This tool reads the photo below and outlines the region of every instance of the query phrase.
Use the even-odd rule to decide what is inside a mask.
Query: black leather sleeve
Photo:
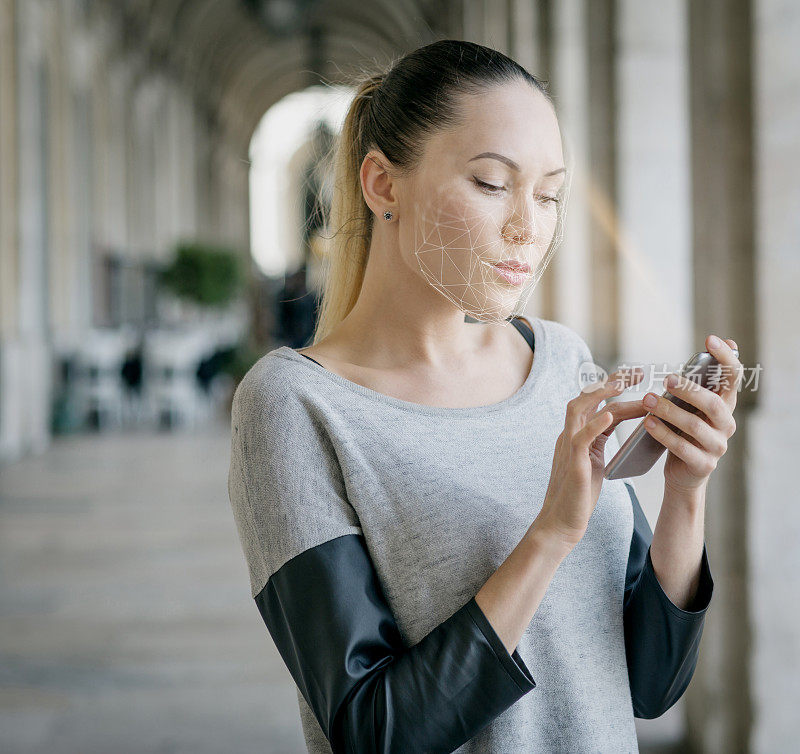
[[[705,543],[703,547],[700,581],[694,600],[688,609],[681,609],[671,601],[662,588],[655,574],[650,554],[652,532],[632,485],[626,482],[634,510],[634,529],[630,547],[624,595],[624,629],[628,671],[635,717],[650,719],[659,717],[677,701],[687,688],[696,667],[705,616],[713,594],[713,583]]]
[[[255,599],[264,621],[297,686],[317,718],[334,752],[452,752],[537,685],[516,649],[510,655],[473,597],[412,647],[405,646],[386,600],[362,535],[351,534],[337,537],[298,554],[275,572]]]

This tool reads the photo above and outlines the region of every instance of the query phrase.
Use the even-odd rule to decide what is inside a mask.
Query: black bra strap
[[[303,356],[308,359],[321,366],[322,366],[319,362],[308,356],[306,354],[300,353],[301,356]]]
[[[509,321],[514,325],[527,341],[532,350],[535,350],[534,331],[527,325],[526,321],[518,317],[514,317]]]

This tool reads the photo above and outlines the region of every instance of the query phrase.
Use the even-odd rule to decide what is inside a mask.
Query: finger
[[[644,372],[640,369],[633,370],[619,370],[611,374],[605,382],[589,390],[582,390],[580,394],[571,400],[568,404],[565,425],[569,434],[573,435],[583,427],[588,416],[596,411],[600,403],[609,398],[620,394],[631,385],[636,384],[643,378]]]
[[[635,400],[633,401],[620,401],[611,403],[604,407],[604,410],[610,410],[613,416],[612,429],[622,422],[629,419],[641,417],[648,413],[648,409],[644,408],[641,400]]]
[[[596,439],[602,438],[607,441],[612,432],[616,429],[618,424],[626,419],[633,419],[639,416],[643,416],[647,413],[642,406],[642,401],[625,401],[620,403],[613,403],[607,406],[603,406],[600,413],[606,411],[610,411],[613,417],[610,425],[597,435]]]
[[[743,373],[744,367],[732,350],[737,344],[731,339],[723,340],[713,335],[709,335],[706,340],[706,346],[709,352],[716,358],[720,365],[718,374],[719,394],[732,408],[735,404],[739,386]]]
[[[642,400],[643,408],[685,433],[688,439],[693,438],[699,447],[719,457],[727,451],[727,439],[722,431],[711,426],[706,415],[699,416],[654,393],[647,393]]]
[[[598,413],[577,432],[572,437],[572,443],[573,449],[580,450],[585,450],[591,445],[598,436],[608,429],[613,419],[613,416],[609,409]]]
[[[713,426],[731,436],[736,427],[732,417],[731,409],[724,398],[719,394],[700,385],[694,380],[678,375],[673,374],[664,379],[664,384],[670,394],[681,399],[699,409],[708,419]],[[674,377],[678,380],[675,386],[670,387],[668,381],[670,377]]]
[[[665,425],[659,418],[650,416],[645,421],[645,430],[662,444],[671,452],[685,462],[690,472],[699,478],[707,477],[716,468],[717,460],[710,454],[694,445],[689,440],[679,436]],[[650,422],[654,422],[654,426],[649,426]]]
[[[614,416],[612,423],[601,435],[609,436],[621,422],[634,418],[639,418],[645,416],[649,413],[648,409],[644,407],[641,400],[634,401],[621,401],[612,403],[603,408],[607,410],[611,411]]]

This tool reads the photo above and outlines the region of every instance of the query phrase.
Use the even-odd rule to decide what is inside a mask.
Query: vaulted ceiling
[[[162,65],[177,73],[223,129],[246,144],[264,112],[284,95],[322,81],[334,84],[347,83],[348,76],[375,63],[386,64],[389,60],[433,39],[449,35],[452,3],[442,0],[107,0],[123,20],[125,45],[146,48],[152,65]]]

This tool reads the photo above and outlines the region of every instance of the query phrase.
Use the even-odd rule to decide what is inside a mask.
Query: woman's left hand
[[[739,384],[743,373],[743,366],[731,349],[736,347],[734,340],[718,341],[719,345],[714,345],[715,337],[710,335],[706,341],[707,349],[723,367],[718,392],[700,386],[696,381],[676,375],[678,381],[674,387],[669,385],[670,374],[664,381],[666,389],[673,395],[698,408],[700,413],[694,414],[653,393],[648,393],[643,400],[644,409],[655,416],[648,417],[644,428],[669,450],[664,469],[665,488],[677,493],[692,493],[705,485],[720,458],[727,450],[727,441],[735,433],[736,423],[732,414],[736,404]],[[663,419],[681,430],[686,436],[681,436],[665,425]],[[649,397],[655,397],[656,403],[652,408],[646,402]]]

